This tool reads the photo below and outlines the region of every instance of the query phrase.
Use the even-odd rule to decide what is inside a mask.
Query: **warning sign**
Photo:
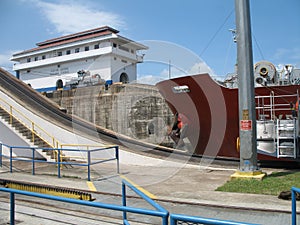
[[[240,123],[240,130],[245,131],[252,130],[252,120],[241,120]]]

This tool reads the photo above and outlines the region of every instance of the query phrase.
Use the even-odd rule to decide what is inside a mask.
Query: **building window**
[[[79,53],[80,49],[78,48],[76,48],[75,51],[75,53]]]
[[[94,49],[99,49],[99,44],[95,44],[97,45],[94,45]]]
[[[129,48],[125,47],[121,45],[119,45],[119,49],[121,49],[121,50],[129,52]]]
[[[37,56],[33,59],[36,61],[38,61],[38,57]]]
[[[43,55],[42,58],[43,60],[46,59],[46,55]]]
[[[70,52],[72,51],[68,50],[66,51],[66,55],[68,55],[72,53]]]
[[[85,50],[84,48],[85,51],[89,51],[89,46],[85,46]]]
[[[31,58],[27,58],[27,61],[28,63],[31,62]]]
[[[117,44],[115,43],[113,43],[113,47],[116,48],[117,46]]]
[[[127,61],[122,59],[121,61],[124,63],[127,63]]]
[[[62,52],[60,50],[58,53],[57,51],[57,56],[62,56]]]

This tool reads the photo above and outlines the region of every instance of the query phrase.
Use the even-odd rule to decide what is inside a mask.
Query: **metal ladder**
[[[277,158],[296,158],[300,155],[298,142],[299,138],[299,110],[298,113],[298,117],[294,117],[291,112],[291,108],[288,102],[282,102],[282,99],[299,99],[299,94],[287,95],[283,95],[279,96],[275,95],[273,91],[267,96],[256,96],[256,110],[258,118],[264,124],[270,123],[274,124],[274,134],[272,139],[274,140],[274,146]],[[279,116],[279,111],[284,113]]]
[[[276,133],[275,144],[277,152],[277,158],[285,158],[283,157],[290,158],[296,158],[297,156],[297,152],[298,128],[297,124],[298,119],[296,118],[292,118],[294,119],[286,120],[282,120],[278,119],[276,122]]]

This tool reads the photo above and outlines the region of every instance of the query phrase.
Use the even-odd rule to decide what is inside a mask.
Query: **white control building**
[[[133,41],[119,35],[119,31],[107,26],[98,28],[77,33],[56,38],[37,43],[37,47],[13,54],[11,60],[16,62],[13,67],[16,72],[16,76],[23,81],[29,84],[35,89],[39,91],[51,91],[65,86],[69,82],[78,77],[78,71],[86,71],[91,76],[101,77],[102,80],[113,82],[119,82],[128,83],[136,80],[137,76],[137,71],[136,64],[143,62],[143,56],[140,51],[148,48],[144,45]]]

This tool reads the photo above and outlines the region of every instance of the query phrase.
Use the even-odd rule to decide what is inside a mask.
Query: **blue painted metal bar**
[[[157,210],[162,213],[163,213],[162,220],[162,224],[164,225],[168,225],[169,212],[164,208],[157,203],[152,199],[139,190],[134,186],[130,183],[125,180],[122,180],[122,184],[127,186],[151,205]]]
[[[161,206],[156,202],[152,199],[139,190],[134,186],[132,184],[125,180],[122,180],[122,184],[123,183],[130,188],[137,194],[143,198],[145,200],[157,210],[163,212],[169,212],[166,209]]]
[[[15,198],[14,193],[11,192],[10,195],[10,225],[14,225],[15,223]]]
[[[115,148],[115,157],[117,161],[117,173],[119,174],[120,173],[119,162],[119,148],[117,145]]]
[[[32,175],[35,175],[35,159],[34,161],[35,157],[35,148],[31,148],[32,150]]]
[[[293,187],[291,188],[292,198],[292,225],[296,225],[297,224],[296,217],[297,214],[296,209],[296,193],[300,193],[300,188]]]
[[[123,225],[130,225],[130,224],[125,218],[123,221]]]
[[[12,162],[13,161],[12,158],[13,158],[12,155],[12,147],[10,147],[10,173],[14,172],[12,170],[13,164],[12,166]]]
[[[99,161],[90,163],[90,165],[93,165],[105,162],[116,160],[116,158],[112,158],[110,159],[101,160]]]
[[[124,183],[122,181],[122,205],[125,206],[127,205],[126,200],[126,187]],[[123,212],[123,220],[127,220],[127,213],[125,212]]]
[[[58,178],[61,178],[61,163],[60,161],[61,157],[60,156],[61,152],[59,148],[58,151],[57,161],[58,173]]]
[[[257,225],[259,224],[254,224],[239,222],[223,220],[211,219],[212,218],[197,217],[189,216],[178,214],[170,214],[170,225],[176,225],[178,220],[179,221],[185,222],[200,223],[206,225]]]
[[[87,154],[88,158],[87,156],[88,160],[88,164],[87,165],[88,171],[88,181],[92,180],[90,178],[90,172],[91,158],[90,151],[88,151]]]
[[[61,167],[62,165],[66,165],[85,166],[90,167],[93,165],[110,161],[117,160],[117,173],[119,173],[119,147],[117,146],[111,146],[89,150],[80,150],[81,153],[82,152],[87,152],[88,155],[91,152],[102,151],[111,149],[115,149],[115,158],[113,158],[92,162],[92,156],[90,155],[90,159],[88,163],[65,162],[64,163],[61,159],[62,150],[63,151],[73,151],[78,152],[79,150],[78,149],[74,149],[52,148],[36,148],[32,147],[14,146],[9,146],[5,144],[1,143],[0,150],[0,167],[2,167],[2,162],[3,158],[8,158],[10,163],[10,171],[12,174],[13,168],[13,161],[18,161],[31,162],[32,164],[32,173],[34,176],[35,172],[35,165],[33,165],[37,162],[45,163],[56,164],[58,168],[58,176],[60,179],[61,175]],[[34,160],[37,149],[39,149],[47,151],[55,151],[55,149],[58,153],[58,158],[57,162],[52,162],[41,160],[35,159]],[[30,149],[33,151],[32,154],[32,158],[30,159],[19,158],[17,157],[13,158],[12,155],[13,149]],[[10,150],[10,155],[8,156],[3,155],[2,146],[7,146]],[[90,176],[91,168],[88,168],[89,173],[88,175],[88,179],[90,182]]]
[[[130,207],[126,206],[122,206],[97,202],[93,202],[75,199],[70,198],[66,198],[55,196],[38,193],[8,188],[0,188],[0,191],[6,192],[14,194],[18,194],[40,198],[52,200],[57,201],[70,203],[87,206],[106,209],[111,210],[127,212],[146,215],[159,217],[164,218],[165,218],[166,214],[167,213],[163,212],[152,210],[147,209]],[[15,220],[14,219],[14,215],[11,214],[11,219]],[[14,200],[13,198],[12,206],[13,205],[15,205]],[[168,224],[164,223],[162,224],[166,225]]]

